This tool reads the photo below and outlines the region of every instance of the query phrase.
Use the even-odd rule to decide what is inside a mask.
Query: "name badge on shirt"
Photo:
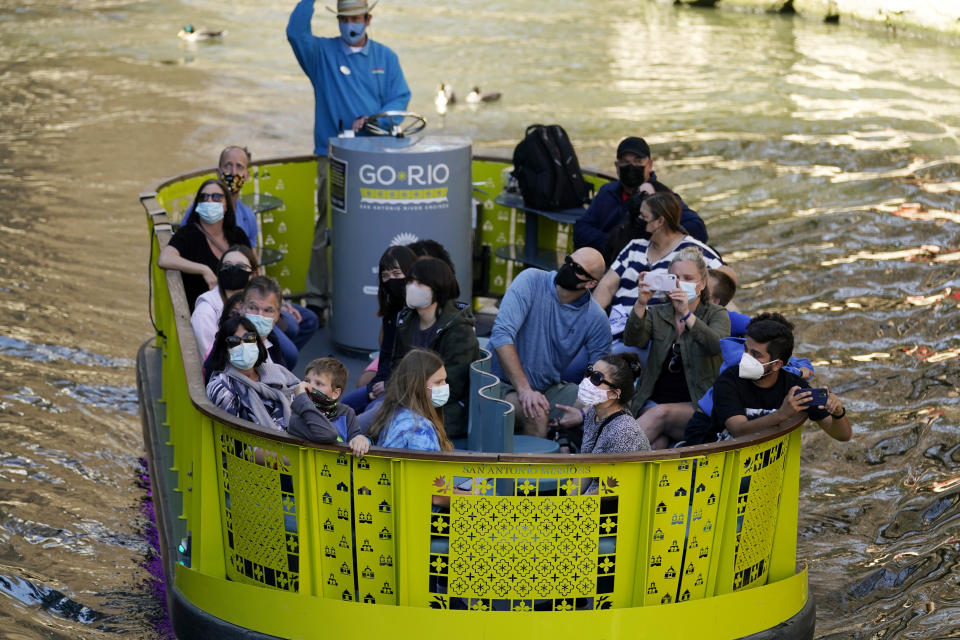
[[[351,71],[350,68],[345,65],[341,65],[339,68],[342,74],[346,76],[347,76],[351,75]]]

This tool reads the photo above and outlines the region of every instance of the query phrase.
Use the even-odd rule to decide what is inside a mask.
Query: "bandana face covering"
[[[308,396],[318,410],[329,419],[333,419],[336,417],[338,402],[337,400],[333,400],[321,392],[314,390],[308,390]]]
[[[227,174],[221,173],[220,178],[226,185],[231,193],[234,195],[238,194],[246,180],[246,177],[240,174]]]

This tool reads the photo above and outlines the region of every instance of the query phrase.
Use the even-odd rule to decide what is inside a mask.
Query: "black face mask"
[[[381,283],[392,302],[401,302],[405,301],[406,291],[406,282],[404,278],[393,278]]]
[[[584,289],[580,286],[589,281],[580,279],[576,273],[575,268],[569,264],[563,264],[558,270],[554,283],[558,286],[569,291],[581,291]]]
[[[645,171],[644,166],[629,164],[618,167],[618,176],[622,185],[628,188],[633,188],[637,187],[645,182]]]
[[[249,280],[251,273],[241,267],[234,265],[225,265],[219,272],[218,279],[224,291],[232,291],[241,290],[245,288]]]

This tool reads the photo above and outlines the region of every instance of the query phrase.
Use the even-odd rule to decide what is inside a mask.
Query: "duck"
[[[446,113],[448,105],[452,105],[456,102],[456,98],[451,86],[444,83],[441,83],[437,91],[434,101],[435,107],[438,113],[442,115]]]
[[[500,92],[495,92],[481,93],[479,86],[474,86],[470,93],[466,96],[466,103],[475,104],[482,102],[493,102],[499,100],[502,95]]]
[[[191,24],[187,24],[179,31],[178,36],[181,39],[189,42],[193,42],[220,39],[226,34],[226,30],[215,30],[200,28],[196,28]]]

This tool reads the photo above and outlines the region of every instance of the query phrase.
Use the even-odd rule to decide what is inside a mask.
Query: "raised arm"
[[[317,55],[317,43],[312,33],[311,22],[314,10],[314,0],[300,0],[290,15],[286,31],[287,38],[302,69],[309,75],[312,71],[313,62]]]

